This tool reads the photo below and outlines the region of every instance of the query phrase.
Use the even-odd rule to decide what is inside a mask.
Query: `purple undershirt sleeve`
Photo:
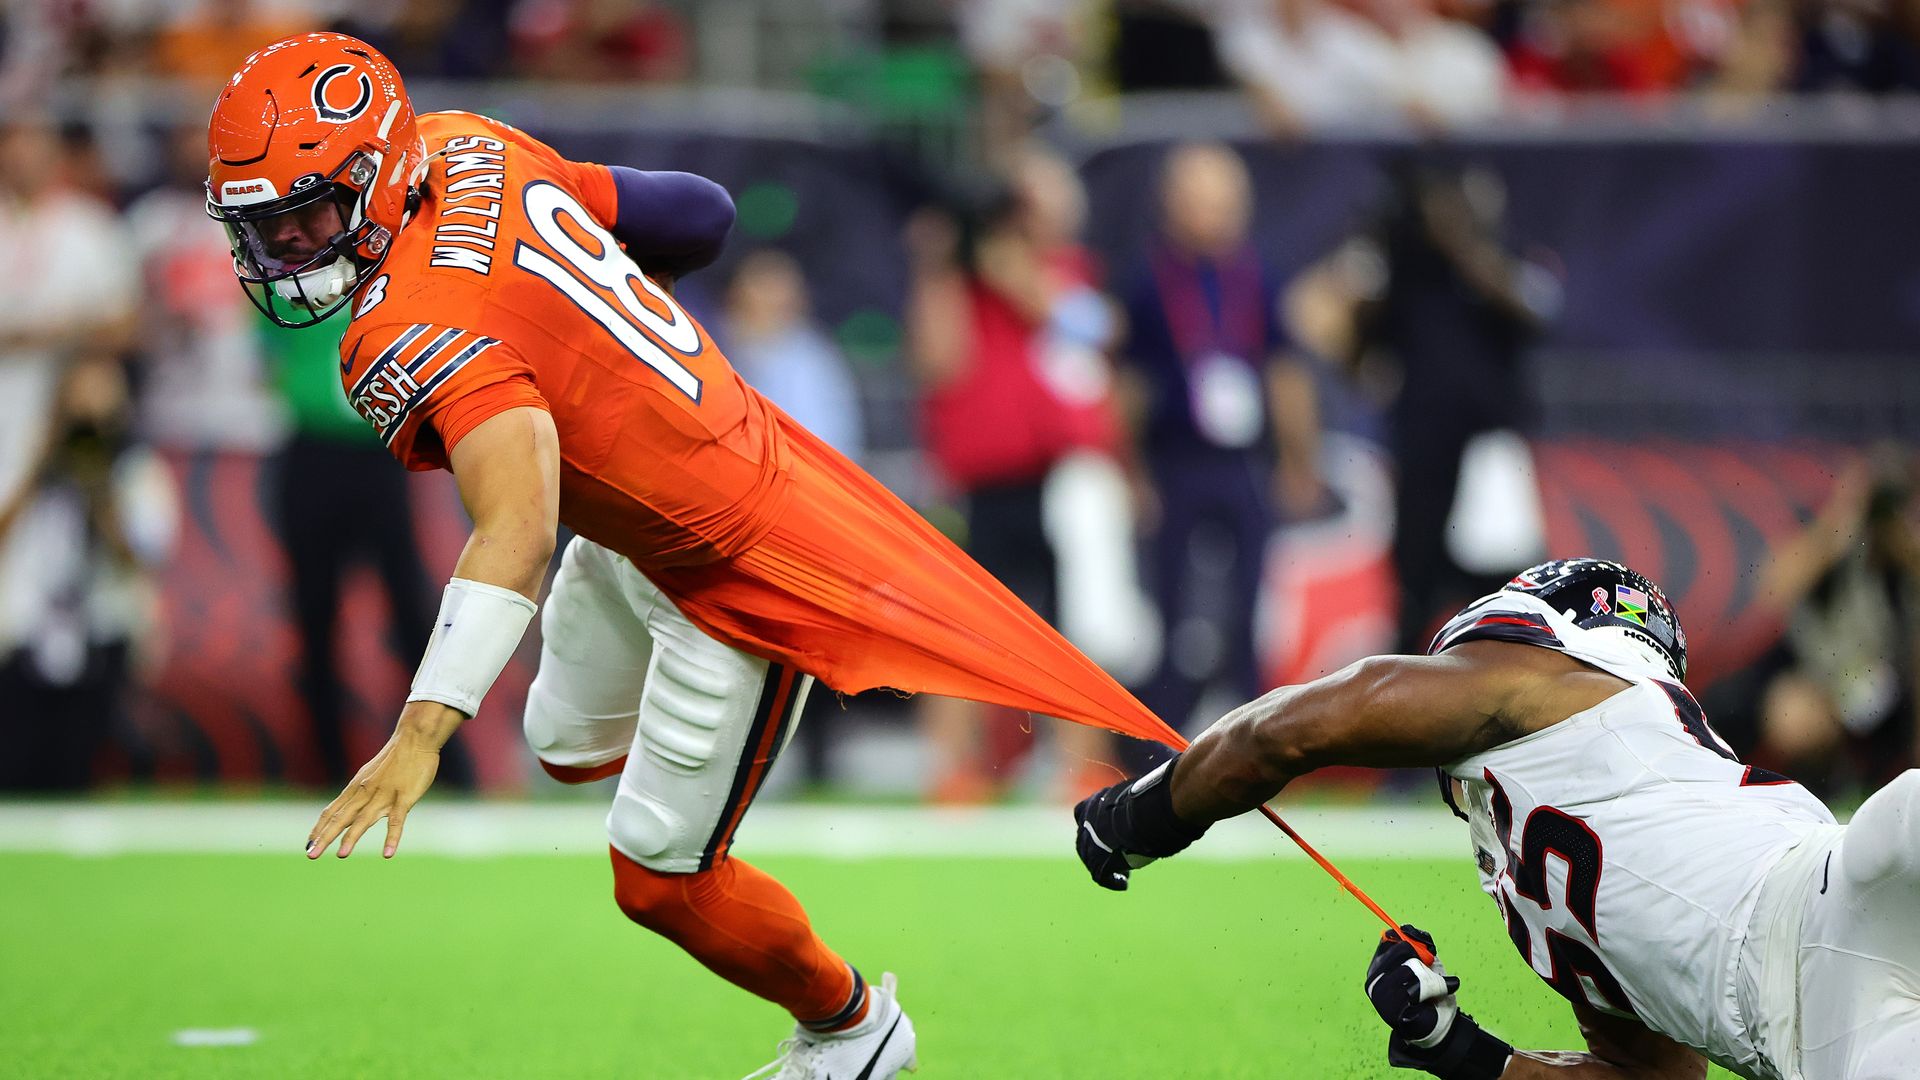
[[[709,179],[684,172],[639,170],[609,165],[617,196],[617,219],[610,232],[627,247],[629,256],[645,270],[680,276],[710,264],[718,257],[735,219],[734,203],[725,189]]]

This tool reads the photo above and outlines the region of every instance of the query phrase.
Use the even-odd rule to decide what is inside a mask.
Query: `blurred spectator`
[[[1247,169],[1232,149],[1214,144],[1189,144],[1170,153],[1162,177],[1162,231],[1127,297],[1129,337],[1121,353],[1124,390],[1141,470],[1138,486],[1149,533],[1150,576],[1165,633],[1164,649],[1142,699],[1176,729],[1189,725],[1204,690],[1218,681],[1223,695],[1239,702],[1258,695],[1253,598],[1259,596],[1265,553],[1275,522],[1275,503],[1292,516],[1312,514],[1324,496],[1318,477],[1319,417],[1310,373],[1292,357],[1279,320],[1276,278],[1247,240],[1253,198]]]
[[[95,131],[90,125],[83,123],[67,123],[58,130],[59,162],[63,183],[70,192],[88,198],[101,205],[111,207],[116,204],[120,193],[118,182],[109,168]]]
[[[1735,119],[1747,114],[1786,85],[1798,66],[1798,29],[1789,0],[1751,0],[1733,22],[1725,46],[1717,55],[1717,68],[1704,83],[1714,115]]]
[[[126,216],[144,279],[141,336],[139,422],[143,435],[161,447],[264,453],[278,445],[285,423],[265,381],[254,325],[258,317],[233,278],[231,250],[220,226],[206,216],[207,143],[202,124],[178,127],[170,136],[167,181],[133,203]]]
[[[1799,60],[1790,88],[1807,92],[1850,91],[1874,94],[1920,90],[1920,42],[1916,42],[1916,15],[1912,4],[1898,0],[1804,0]]]
[[[1093,257],[1080,243],[1087,216],[1086,194],[1078,176],[1061,157],[1030,145],[1014,162],[1013,174],[1023,229],[1050,266],[1051,297],[1046,325],[1037,344],[1038,375],[1054,399],[1070,410],[1075,430],[1067,450],[1053,462],[1042,491],[1043,525],[1055,554],[1057,626],[1070,641],[1115,677],[1128,682],[1145,675],[1158,652],[1157,616],[1141,587],[1136,542],[1137,522],[1121,456],[1123,444],[1111,356],[1120,343],[1122,318],[1117,304],[1103,292]],[[1108,739],[1096,730],[1074,728],[1062,732],[1063,752],[1080,761],[1099,760]]]
[[[275,515],[289,565],[292,613],[301,647],[300,685],[326,787],[343,786],[354,772],[347,739],[347,690],[336,648],[344,581],[354,565],[369,564],[377,573],[387,601],[393,654],[409,666],[424,654],[434,622],[429,583],[419,555],[405,471],[393,461],[365,421],[348,404],[340,386],[338,344],[347,320],[339,317],[319,329],[285,330],[257,316],[252,319],[291,423],[292,432],[276,458]],[[458,734],[442,753],[440,777],[462,789],[474,786],[474,767],[464,739]]]
[[[1040,615],[1058,625],[1061,610],[1059,553],[1046,521],[1046,487],[1053,470],[1078,450],[1111,453],[1117,436],[1104,351],[1114,338],[1113,314],[1095,288],[1088,255],[1076,244],[1085,209],[1077,178],[1059,159],[1030,150],[1019,165],[1013,184],[958,234],[945,220],[923,215],[909,230],[914,276],[909,311],[911,357],[924,387],[923,410],[929,453],[965,505],[968,553]],[[929,696],[922,703],[923,722],[937,758],[933,796],[944,801],[976,801],[993,793],[981,759],[981,705]],[[1063,723],[1055,728],[1066,767],[1062,788],[1071,793],[1112,782],[1104,732]]]
[[[810,302],[801,268],[791,255],[776,249],[762,249],[744,256],[735,267],[727,290],[725,314],[720,328],[728,358],[742,377],[833,447],[857,462],[864,452],[864,426],[859,385],[836,346],[811,317]]]
[[[1400,652],[1423,652],[1434,617],[1487,589],[1459,568],[1450,554],[1449,527],[1469,443],[1483,433],[1522,430],[1531,424],[1532,396],[1524,365],[1528,344],[1559,306],[1559,282],[1546,268],[1512,254],[1505,236],[1505,190],[1497,174],[1483,168],[1450,168],[1408,156],[1393,163],[1389,198],[1369,233],[1341,256],[1354,271],[1355,335],[1352,344],[1362,385],[1376,388],[1387,397],[1389,438],[1397,469],[1394,563],[1401,589]]]
[[[0,4],[0,117],[16,116],[25,111],[47,106],[46,97],[55,80],[77,66],[91,22],[84,5],[34,2]]]
[[[1517,86],[1533,92],[1655,94],[1673,91],[1687,84],[1693,73],[1693,60],[1668,29],[1666,0],[1539,0],[1522,8],[1521,24],[1507,51]]]
[[[536,77],[577,80],[670,83],[685,80],[692,72],[691,44],[685,23],[676,12],[652,0],[519,0],[512,10],[509,29],[519,73]]]
[[[45,439],[64,365],[75,355],[113,354],[124,344],[132,325],[135,280],[131,246],[109,208],[67,186],[62,149],[52,129],[39,120],[23,119],[0,124],[0,449],[0,502],[12,498],[29,475]]]
[[[493,78],[505,73],[510,50],[508,19],[514,0],[408,0],[397,5],[380,0],[360,0],[333,28],[363,39],[387,56],[408,80]]]
[[[837,347],[812,319],[805,280],[797,262],[787,252],[762,248],[743,257],[735,267],[727,289],[725,313],[718,329],[728,359],[743,378],[815,434],[856,462],[866,450],[861,389]],[[829,754],[839,710],[827,695],[815,695],[798,735],[807,777],[816,785],[830,781]]]
[[[1253,96],[1254,104],[1267,126],[1278,134],[1295,135],[1360,118],[1383,116],[1394,110],[1394,49],[1384,32],[1349,10],[1320,0],[1234,0],[1218,7],[1214,25],[1216,47],[1226,67]]]
[[[1920,532],[1913,521],[1914,468],[1909,455],[1892,449],[1848,471],[1837,484],[1827,506],[1803,534],[1777,552],[1762,580],[1762,598],[1786,622],[1782,644],[1762,666],[1767,673],[1761,704],[1760,740],[1754,758],[1828,794],[1844,783],[1869,792],[1912,765],[1916,755],[1916,710],[1920,710]]]
[[[1071,103],[1081,92],[1081,78],[1076,65],[1085,42],[1087,6],[1079,0],[963,0],[956,9],[960,40],[979,75],[981,124],[988,159],[1002,165],[1012,165],[1036,121],[1048,110],[1057,110]]]
[[[1429,0],[1364,0],[1357,12],[1327,0],[1233,0],[1216,8],[1215,37],[1223,61],[1253,97],[1257,109],[1271,130],[1289,135],[1357,122],[1406,119],[1424,126],[1451,126],[1485,119],[1499,112],[1504,96],[1507,69],[1499,52],[1480,30],[1434,12]]]
[[[1487,121],[1501,112],[1507,95],[1508,71],[1505,59],[1481,29],[1436,11],[1435,0],[1370,0],[1364,10],[1394,46],[1394,106],[1422,127],[1441,128]]]
[[[300,4],[264,3],[259,0],[199,0],[191,8],[159,29],[151,45],[155,73],[215,85],[226,81],[250,53],[287,36],[317,29],[320,25]]]
[[[132,442],[124,373],[115,358],[97,353],[73,366],[51,411],[52,423],[28,482],[0,501],[0,736],[9,748],[0,758],[0,790],[79,790],[89,785],[94,757],[121,721],[138,649],[154,624],[152,572],[170,552],[177,527],[177,497],[168,473],[153,455]]]

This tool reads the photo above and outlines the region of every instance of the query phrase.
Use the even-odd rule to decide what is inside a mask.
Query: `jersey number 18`
[[[636,359],[659,373],[696,403],[701,399],[702,380],[681,361],[697,356],[702,350],[700,330],[688,314],[663,290],[639,271],[614,240],[571,195],[552,183],[539,181],[528,184],[522,192],[524,210],[531,226],[548,250],[523,241],[516,245],[514,264],[544,279],[607,332]],[[637,289],[643,289],[669,314],[665,318],[640,298]]]

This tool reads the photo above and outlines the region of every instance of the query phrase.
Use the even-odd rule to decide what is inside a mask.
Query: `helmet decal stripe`
[[[1469,641],[1492,640],[1558,648],[1563,644],[1546,620],[1530,613],[1518,611],[1496,611],[1479,617],[1464,626],[1456,625],[1466,620],[1457,619],[1443,630],[1429,647],[1429,654],[1436,654]]]
[[[389,137],[392,127],[401,110],[404,101],[396,97],[390,104],[377,131],[378,137],[384,140]]]

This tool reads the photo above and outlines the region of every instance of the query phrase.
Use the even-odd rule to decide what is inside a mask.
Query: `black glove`
[[[1443,1080],[1498,1080],[1513,1052],[1509,1045],[1482,1029],[1470,1016],[1459,1011],[1455,996],[1460,980],[1447,975],[1437,956],[1431,967],[1422,962],[1407,938],[1415,939],[1434,953],[1433,938],[1417,928],[1407,926],[1384,934],[1368,968],[1364,990],[1377,1013],[1392,1029],[1388,1050],[1390,1064],[1398,1068],[1423,1070]]]
[[[1096,883],[1111,890],[1125,891],[1131,871],[1162,857],[1175,855],[1204,834],[1205,826],[1194,827],[1181,820],[1172,809],[1169,777],[1180,756],[1176,756],[1139,778],[1105,788],[1077,804],[1074,811],[1078,827],[1076,852]]]

